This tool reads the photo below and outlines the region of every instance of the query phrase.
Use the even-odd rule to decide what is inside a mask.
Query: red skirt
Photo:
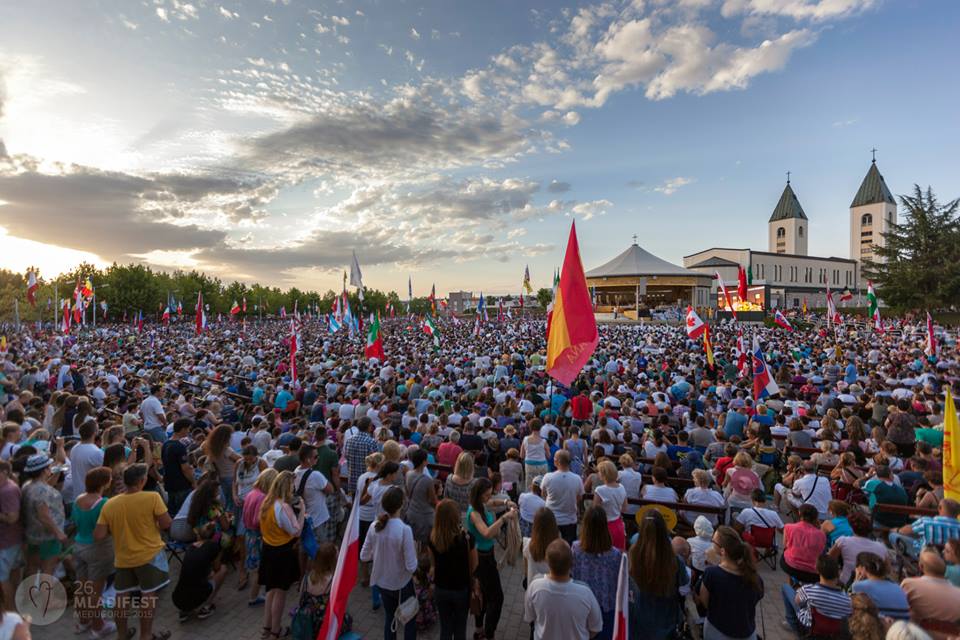
[[[622,551],[626,551],[626,545],[625,526],[622,518],[618,518],[615,520],[607,520],[608,528],[611,538],[613,546]]]

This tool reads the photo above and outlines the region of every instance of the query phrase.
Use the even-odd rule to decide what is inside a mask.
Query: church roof
[[[590,278],[620,276],[703,276],[703,274],[692,271],[664,260],[648,252],[634,243],[626,250],[603,265],[586,272],[586,277]]]
[[[705,260],[689,266],[692,268],[711,267],[735,267],[739,266],[739,263],[718,256],[714,256]]]
[[[791,219],[797,219],[808,220],[797,197],[788,181],[778,203],[775,208],[768,222]]]
[[[884,202],[892,204],[895,204],[895,200],[885,182],[874,161],[871,165],[850,207],[852,208],[872,204]]]

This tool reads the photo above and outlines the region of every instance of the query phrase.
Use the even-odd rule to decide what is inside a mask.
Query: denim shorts
[[[11,572],[21,566],[23,558],[22,557],[21,547],[18,543],[9,547],[0,550],[0,582],[9,581]]]

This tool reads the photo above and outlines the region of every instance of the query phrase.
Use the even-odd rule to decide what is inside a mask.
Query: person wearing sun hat
[[[58,563],[65,542],[69,539],[64,531],[65,521],[65,511],[62,497],[52,484],[51,479],[55,472],[59,475],[60,469],[54,466],[54,460],[44,453],[36,453],[28,457],[21,475],[25,482],[22,488],[22,511],[24,515],[25,537],[27,544],[27,574],[32,573],[39,569],[46,574],[51,574]]]

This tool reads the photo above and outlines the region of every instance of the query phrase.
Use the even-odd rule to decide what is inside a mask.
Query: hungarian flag
[[[868,309],[868,315],[874,322],[874,327],[880,329],[882,325],[881,325],[878,300],[872,281],[868,281],[867,299],[869,308]]]
[[[929,356],[935,356],[937,352],[937,343],[934,331],[934,326],[932,318],[928,311],[926,314],[927,340],[927,344],[925,352]]]
[[[533,293],[530,278],[529,266],[527,265],[525,268],[523,280],[523,288],[528,294]],[[522,292],[521,294],[521,300],[522,298]]]
[[[162,314],[161,319],[164,323],[169,323],[171,316],[171,312],[169,306],[166,306]]]
[[[242,301],[242,310],[245,314],[247,311],[247,302],[245,296],[243,296]]]
[[[198,298],[196,306],[195,323],[195,331],[197,335],[201,334],[206,327],[207,323],[202,297],[202,290],[198,294]]]
[[[433,343],[435,348],[440,348],[440,334],[432,317],[427,316],[424,322],[423,329],[425,333],[433,338]]]
[[[178,301],[177,306],[177,313],[178,315],[182,315],[183,311],[182,306],[182,301]]]
[[[696,340],[703,334],[706,326],[692,306],[688,306],[686,317],[686,331],[690,339]]]
[[[382,337],[380,333],[380,324],[379,319],[375,318],[369,325],[367,332],[367,339],[364,354],[366,359],[376,358],[382,361],[386,359],[383,347]]]
[[[788,320],[779,309],[775,311],[774,319],[774,323],[788,331],[793,331],[793,327]]]
[[[738,297],[740,301],[744,301],[748,299],[747,280],[747,275],[742,265],[738,265]]]
[[[629,630],[629,601],[630,599],[628,559],[627,554],[622,554],[618,576],[614,623],[612,635],[612,640],[626,640],[630,637]]]
[[[713,348],[710,336],[709,326],[705,325],[703,335],[703,343],[708,364],[711,368],[715,368]]]
[[[592,356],[599,342],[599,336],[580,255],[574,220],[571,226],[566,252],[552,312],[552,318],[547,337],[547,373],[562,384],[569,386],[579,374],[583,366]]]
[[[295,324],[294,320],[291,320],[290,327],[290,353],[289,357],[290,363],[290,376],[294,386],[298,385],[298,379],[296,363],[296,357],[298,349],[298,338],[296,332]]]
[[[31,271],[27,276],[27,298],[30,305],[34,307],[36,306],[35,294],[38,288],[38,284],[35,273]]]
[[[235,315],[241,312],[241,308],[237,301],[235,299],[230,310],[231,315]]]
[[[360,545],[359,540],[359,500],[355,498],[346,526],[340,547],[336,568],[332,579],[330,593],[322,625],[315,640],[337,640],[341,633],[351,591],[355,586],[358,578]]]
[[[840,301],[847,301],[852,300],[853,296],[852,292],[849,288],[845,288],[841,293],[839,297]]]
[[[726,305],[730,310],[735,321],[737,319],[735,310],[730,295],[718,270],[715,274]]]

